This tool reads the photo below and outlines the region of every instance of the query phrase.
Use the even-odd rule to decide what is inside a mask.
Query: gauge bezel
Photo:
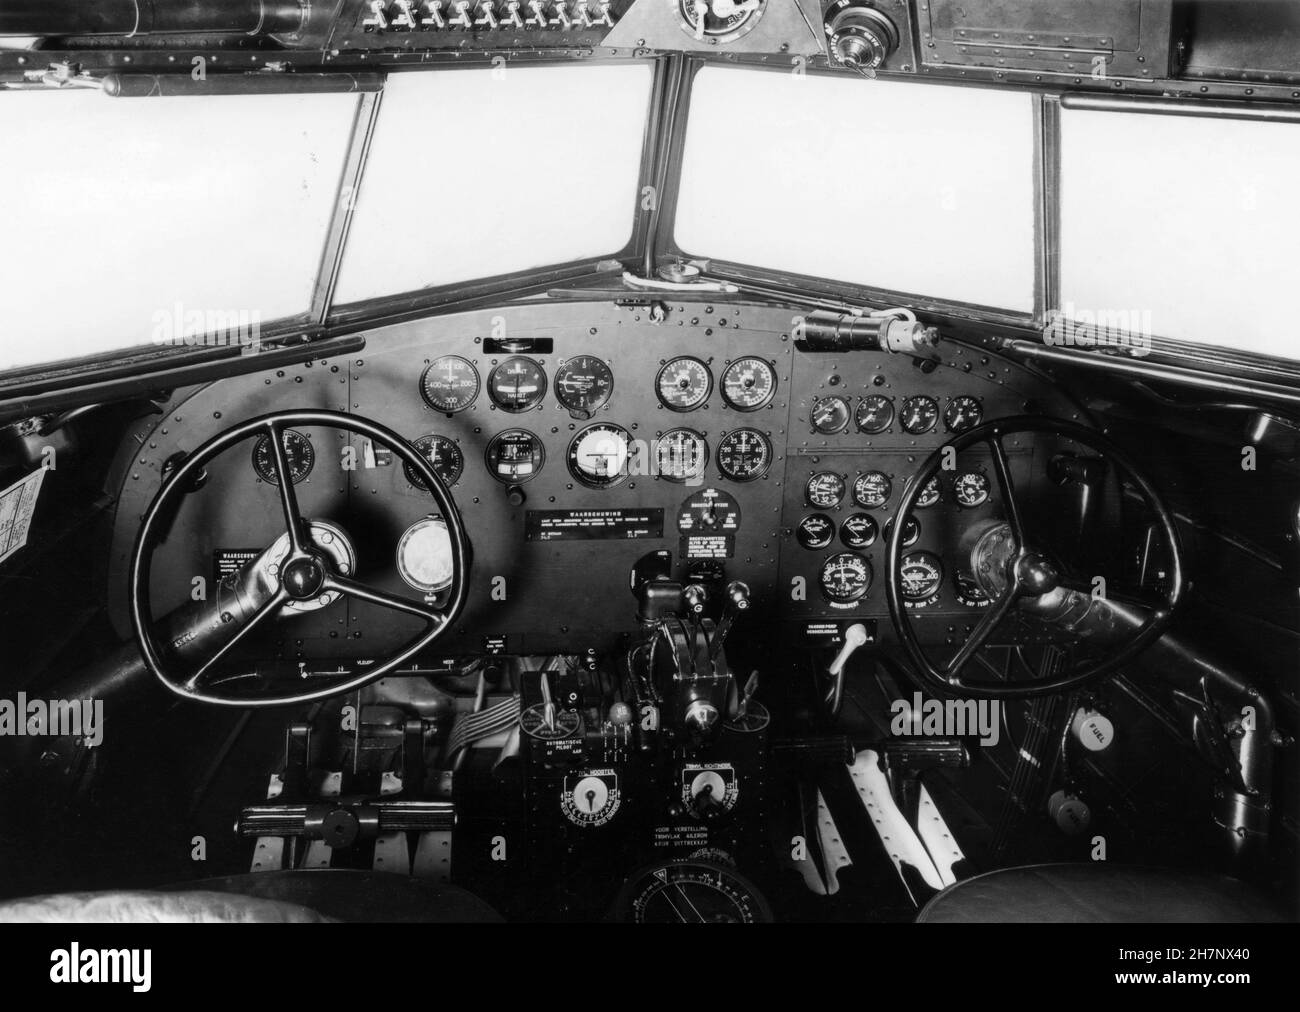
[[[437,441],[451,448],[455,452],[457,463],[453,478],[438,472],[440,476],[448,487],[456,485],[464,474],[465,458],[464,452],[458,443],[452,438],[435,433],[428,433],[411,441],[411,446],[428,459],[431,467],[438,469],[433,459],[422,444],[429,442],[431,447],[433,441]],[[425,483],[413,471],[410,465],[403,463],[404,477],[411,486],[425,492],[430,491]]]
[[[839,540],[845,547],[853,551],[860,551],[873,545],[881,537],[881,526],[872,514],[865,512],[855,512],[844,518],[839,527]],[[860,543],[850,540],[846,535],[850,523],[857,521],[860,519],[869,522],[871,526],[871,534],[868,539]]]
[[[420,394],[425,403],[430,409],[449,416],[468,410],[477,400],[482,391],[482,378],[475,363],[469,359],[459,355],[443,355],[431,361],[422,372],[419,383]],[[439,363],[444,363],[450,360],[455,360],[467,366],[474,377],[475,385],[473,394],[464,406],[457,408],[450,409],[440,406],[433,401],[428,392],[428,376]]]
[[[821,510],[837,509],[841,506],[848,491],[848,486],[845,476],[833,471],[826,470],[812,473],[805,483],[804,490],[805,503],[810,507]],[[837,482],[839,490],[834,502],[823,502],[816,500],[813,496],[813,486],[818,480],[832,478]]]
[[[523,414],[538,409],[544,400],[549,389],[549,381],[545,367],[534,359],[524,355],[514,355],[500,361],[492,368],[487,381],[487,391],[489,399],[500,410],[513,414]],[[512,406],[499,399],[495,381],[497,374],[514,362],[525,362],[537,370],[541,380],[539,389],[534,399],[522,407]]]
[[[845,397],[834,394],[828,394],[816,398],[810,406],[808,422],[813,432],[820,435],[836,435],[846,432],[853,423],[854,411]],[[817,406],[830,402],[834,402],[843,408],[843,423],[836,427],[831,429],[825,429],[819,426],[816,420]]]
[[[772,439],[763,431],[750,427],[742,427],[725,432],[719,441],[715,455],[715,464],[720,474],[729,481],[745,484],[762,479],[770,472],[774,463],[775,451]],[[731,472],[723,463],[723,450],[727,443],[742,434],[756,435],[765,448],[766,460],[762,470],[748,476],[739,476]]]
[[[655,388],[656,396],[662,406],[668,410],[683,414],[705,407],[713,392],[714,378],[708,363],[695,356],[676,356],[663,364],[655,376]],[[693,362],[700,366],[705,378],[704,392],[697,402],[688,406],[675,405],[665,398],[662,390],[661,381],[668,369],[682,362]]]
[[[863,509],[883,509],[892,497],[893,489],[893,481],[889,474],[878,469],[859,473],[855,478],[851,488],[852,500],[855,505]],[[858,496],[858,483],[871,475],[879,475],[885,480],[885,493],[883,498],[879,503],[871,504],[864,503]]]
[[[655,438],[653,446],[653,463],[656,477],[677,484],[686,484],[696,479],[703,480],[710,460],[710,448],[707,438],[697,430],[682,425],[665,431]],[[694,439],[701,450],[701,458],[697,472],[684,476],[680,476],[664,472],[661,467],[660,448],[669,438],[676,435],[687,435]]]
[[[866,596],[874,582],[874,571],[869,559],[858,551],[844,551],[835,553],[824,559],[818,571],[818,586],[826,600],[834,604],[847,605],[860,601]],[[847,558],[861,563],[866,575],[865,583],[848,597],[834,594],[827,589],[824,576],[828,568],[837,563],[836,561]]]
[[[546,460],[546,450],[544,441],[536,433],[521,427],[511,427],[500,431],[490,438],[484,450],[484,462],[489,475],[498,482],[506,486],[523,484],[534,479],[544,468]],[[538,451],[536,465],[532,473],[524,477],[502,477],[493,465],[493,451],[505,437],[520,434],[528,436],[533,442]]]
[[[724,402],[733,410],[743,413],[757,412],[773,402],[778,386],[777,368],[768,360],[756,355],[746,355],[729,362],[724,368],[719,381],[719,388]],[[771,379],[771,384],[765,396],[753,405],[741,405],[734,402],[727,390],[727,377],[734,370],[749,362],[757,363],[769,372]]]
[[[959,394],[950,398],[944,408],[943,415],[943,423],[947,431],[957,434],[967,431],[979,425],[984,421],[983,414],[983,404],[980,398],[970,394]],[[957,403],[962,401],[970,401],[975,405],[976,415],[974,421],[956,428],[949,420],[949,413]]]
[[[910,435],[922,435],[935,431],[942,417],[942,409],[937,398],[927,394],[915,394],[904,399],[899,411],[899,425],[904,432]],[[934,407],[934,418],[923,428],[915,429],[909,426],[905,418],[906,413],[909,403],[927,401]]]
[[[853,422],[858,432],[869,435],[878,435],[888,430],[894,423],[897,417],[897,407],[892,397],[884,394],[866,394],[853,409]],[[888,408],[888,416],[884,423],[874,428],[869,428],[863,425],[860,419],[860,414],[865,403],[873,399],[880,399]]]
[[[636,449],[632,435],[624,426],[609,422],[597,422],[585,426],[575,432],[569,443],[566,453],[566,463],[568,471],[573,479],[588,488],[595,490],[612,489],[627,480],[631,472],[631,466]],[[614,476],[607,478],[592,477],[579,467],[576,461],[577,450],[583,439],[596,430],[602,430],[618,433],[623,439],[625,450],[623,468]]]
[[[277,485],[278,479],[273,469],[273,464],[261,459],[265,450],[270,450],[270,434],[263,434],[254,443],[252,454],[252,466],[258,479],[268,484]],[[308,460],[301,474],[291,474],[292,484],[299,485],[306,481],[313,472],[316,461],[316,452],[311,440],[306,434],[294,429],[287,429],[282,430],[285,444],[297,439],[305,450]],[[286,458],[290,452],[289,447],[285,445]]]
[[[553,392],[558,403],[571,413],[584,417],[589,418],[606,406],[612,398],[615,386],[615,378],[612,368],[607,361],[595,355],[583,353],[574,355],[560,363],[556,370],[552,385]],[[571,403],[563,391],[562,378],[566,371],[570,369],[573,363],[580,360],[587,360],[597,364],[607,378],[607,388],[602,397],[589,405]]]
[[[900,595],[907,607],[924,607],[936,602],[941,594],[946,574],[942,559],[937,553],[926,549],[920,549],[906,553],[900,558],[899,565],[900,574],[909,561],[924,557],[936,574],[932,587],[925,595],[913,596],[907,593],[900,577]]]
[[[812,512],[801,517],[795,528],[795,535],[797,543],[803,548],[810,551],[822,551],[829,547],[834,542],[837,531],[837,526],[835,520],[827,514],[819,512]],[[806,539],[805,524],[812,520],[825,522],[828,533],[824,541],[812,542]]]
[[[981,471],[975,470],[966,470],[957,475],[953,480],[953,500],[961,509],[976,509],[988,503],[991,499],[992,483],[988,475]],[[969,477],[977,477],[983,481],[982,497],[976,502],[965,502],[961,497],[960,489],[962,480]]]

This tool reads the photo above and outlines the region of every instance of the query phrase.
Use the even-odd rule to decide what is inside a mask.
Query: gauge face
[[[928,508],[939,502],[941,497],[941,489],[938,475],[933,475],[921,490],[915,505],[919,508]]]
[[[712,375],[704,362],[694,357],[678,357],[667,362],[660,370],[656,379],[656,392],[661,403],[671,411],[686,412],[697,409],[706,402],[712,390]]]
[[[434,470],[447,486],[456,484],[463,472],[464,457],[460,447],[452,440],[444,436],[431,434],[420,437],[412,445],[430,463]],[[428,485],[409,464],[404,464],[404,474],[410,484],[424,491],[429,491]]]
[[[988,501],[990,494],[990,483],[988,477],[982,473],[972,471],[960,474],[954,481],[954,493],[957,503],[964,508],[975,508]]]
[[[313,469],[315,461],[315,451],[309,439],[295,430],[285,429],[282,442],[287,459],[292,483],[296,485],[307,479]],[[259,478],[268,483],[277,484],[279,479],[275,461],[275,456],[270,435],[262,435],[255,443],[252,460],[254,469]]]
[[[520,725],[523,731],[531,737],[543,740],[559,740],[575,736],[581,728],[581,715],[575,710],[557,710],[548,725],[545,705],[539,702],[520,713]]]
[[[974,427],[982,422],[982,407],[980,403],[975,397],[967,395],[961,395],[950,400],[944,412],[944,420],[946,428],[953,432],[962,432]]]
[[[702,479],[709,457],[708,444],[702,435],[692,429],[678,428],[664,433],[655,441],[654,450],[655,475],[669,481],[684,483]]]
[[[569,359],[560,366],[555,375],[555,394],[560,403],[573,414],[583,417],[589,417],[607,403],[612,395],[614,378],[611,369],[603,360],[590,355],[580,355]]]
[[[476,367],[468,360],[458,356],[443,356],[433,361],[425,370],[421,379],[421,393],[426,403],[436,411],[452,414],[470,408],[480,392],[480,379]]]
[[[676,0],[680,29],[698,41],[706,38],[715,43],[727,43],[745,35],[755,27],[765,11],[763,0],[714,0],[710,3],[703,0]]]
[[[874,543],[878,536],[878,529],[876,521],[871,515],[864,513],[854,513],[845,519],[840,530],[840,540],[847,547],[853,549],[859,549],[867,547]]]
[[[732,481],[747,482],[760,478],[767,473],[772,463],[773,455],[772,443],[765,434],[754,429],[737,429],[726,434],[719,443],[717,451],[717,465],[720,472]]]
[[[486,466],[494,478],[505,484],[519,484],[532,479],[543,467],[545,460],[545,449],[541,439],[531,432],[523,429],[506,429],[492,438],[485,451]]]
[[[880,508],[886,504],[892,492],[892,481],[886,474],[880,471],[870,471],[857,476],[853,486],[853,497],[856,504],[866,509]]]
[[[504,411],[515,413],[531,410],[541,403],[547,390],[547,380],[544,370],[536,362],[521,356],[515,356],[502,362],[493,369],[488,379],[488,392],[493,402]]]
[[[631,437],[627,430],[615,424],[599,423],[587,427],[578,432],[571,441],[568,452],[568,469],[575,479],[590,488],[610,488],[622,482],[628,476],[631,453]]]
[[[401,538],[397,552],[398,571],[404,581],[413,588],[429,595],[440,593],[451,587],[454,575],[452,543],[445,520],[440,517],[428,517],[413,524]]]
[[[921,434],[931,431],[935,426],[939,417],[939,404],[934,398],[924,395],[917,395],[907,398],[903,403],[901,413],[901,424],[903,429],[910,434]]]
[[[835,523],[829,516],[819,513],[814,513],[806,516],[801,519],[796,529],[796,536],[800,545],[806,549],[813,550],[820,550],[830,545],[835,533]]]
[[[823,509],[830,509],[838,506],[843,499],[846,491],[845,479],[836,473],[827,471],[814,474],[808,480],[805,491],[806,499],[810,505]]]
[[[855,424],[860,431],[869,434],[877,434],[886,430],[893,423],[895,412],[893,403],[887,396],[876,394],[862,398],[855,411]]]
[[[871,584],[872,570],[869,561],[854,552],[843,552],[830,557],[823,565],[819,577],[820,587],[825,598],[833,603],[846,604],[859,600],[865,595]]]
[[[757,410],[770,402],[775,392],[776,384],[776,375],[772,366],[765,360],[753,356],[737,359],[728,366],[722,375],[722,391],[724,399],[734,409],[747,412]]]
[[[572,824],[583,827],[598,827],[606,824],[617,814],[621,801],[618,778],[614,769],[602,769],[576,773],[565,778],[561,800],[562,813]]]
[[[905,548],[913,545],[919,540],[921,533],[921,527],[919,521],[914,517],[909,516],[904,523],[902,543]],[[885,523],[884,530],[884,536],[887,542],[892,534],[893,522],[892,518]]]
[[[770,907],[754,885],[726,866],[710,862],[692,861],[654,865],[633,875],[621,891],[615,905],[616,914],[619,919],[636,923],[766,923],[773,919]]]
[[[847,401],[837,396],[828,396],[820,398],[813,403],[810,413],[811,424],[814,432],[828,435],[842,432],[848,427],[850,419],[850,410]]]
[[[937,597],[942,580],[943,573],[941,561],[933,553],[922,551],[910,553],[902,558],[899,570],[902,596],[906,602],[914,606],[930,603]]]
[[[954,589],[957,600],[964,606],[977,608],[986,607],[990,604],[990,599],[976,581],[971,573],[960,570],[954,574]]]

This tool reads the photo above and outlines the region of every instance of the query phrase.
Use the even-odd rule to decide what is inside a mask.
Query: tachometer
[[[855,423],[861,432],[869,434],[878,434],[884,431],[892,424],[895,414],[894,403],[887,397],[878,393],[864,397],[859,403],[855,411]]]
[[[707,365],[697,358],[684,356],[672,359],[661,368],[656,379],[656,391],[659,399],[664,406],[673,411],[686,412],[699,408],[708,398],[712,389],[712,376]]]
[[[425,402],[434,410],[449,414],[453,414],[469,408],[476,399],[480,391],[480,380],[478,372],[472,362],[459,356],[444,356],[434,360],[425,370],[421,378],[420,389]]]
[[[920,551],[905,555],[900,563],[900,577],[902,597],[906,603],[914,607],[920,607],[932,603],[938,596],[943,574],[942,564],[937,556],[930,552]]]
[[[810,413],[810,420],[814,432],[826,435],[839,433],[847,429],[850,419],[850,410],[847,401],[837,396],[826,396],[820,398],[813,403]]]
[[[528,411],[540,404],[547,390],[547,381],[545,373],[541,366],[532,360],[521,356],[516,356],[505,360],[495,367],[489,376],[488,385],[489,396],[498,407],[505,411],[516,413]]]
[[[952,398],[949,402],[944,413],[945,426],[951,432],[963,432],[979,424],[982,419],[982,407],[980,403],[974,396],[962,395]]]
[[[289,467],[292,484],[298,484],[307,479],[313,469],[315,461],[315,451],[309,439],[297,430],[285,429],[282,443]],[[262,435],[255,443],[252,459],[255,472],[263,481],[274,484],[278,483],[278,472],[276,467],[274,450],[269,435]]]
[[[807,482],[805,492],[807,503],[821,509],[830,509],[838,506],[843,499],[846,491],[845,478],[833,472],[826,471],[813,474]]]
[[[875,520],[871,515],[864,513],[854,513],[845,519],[840,530],[840,540],[847,547],[853,549],[859,549],[867,547],[874,543],[878,535],[878,528]]]
[[[455,485],[463,472],[464,457],[460,447],[452,440],[444,436],[431,434],[420,437],[412,444],[418,452],[428,460],[433,469],[447,486]],[[410,484],[424,491],[429,491],[427,483],[415,471],[410,464],[404,464],[404,474]]]
[[[708,444],[702,435],[690,428],[677,428],[664,433],[655,441],[654,450],[655,475],[669,481],[684,483],[702,478],[709,459]]]
[[[545,459],[545,448],[541,439],[533,433],[524,429],[507,429],[499,433],[491,439],[485,451],[486,466],[494,478],[505,484],[519,484],[532,479],[542,469]]]
[[[767,404],[774,395],[777,381],[775,371],[769,362],[757,357],[749,356],[735,360],[727,367],[722,376],[722,394],[727,403],[736,410],[746,412],[755,411]]]
[[[557,400],[575,416],[589,418],[609,401],[613,390],[614,378],[610,367],[601,359],[588,355],[579,355],[564,361],[555,374],[555,392]]]
[[[843,552],[830,557],[823,565],[818,578],[823,595],[831,602],[841,604],[851,603],[862,598],[870,587],[872,579],[872,571],[869,561],[854,552]]]
[[[578,432],[571,441],[568,452],[568,468],[573,477],[586,487],[600,489],[613,487],[627,478],[632,453],[630,432],[620,426],[607,423],[599,423],[587,427]]]
[[[766,474],[770,468],[773,456],[772,443],[764,433],[754,429],[745,428],[731,431],[722,437],[717,450],[717,465],[720,472],[732,481],[745,482],[756,480]]]
[[[974,508],[984,504],[990,497],[990,482],[987,476],[980,472],[970,471],[959,474],[954,483],[954,494],[959,505],[965,508]]]
[[[914,435],[929,432],[935,427],[939,417],[939,404],[934,398],[926,395],[918,395],[907,398],[903,403],[901,413],[901,426],[907,432]]]
[[[888,500],[892,492],[892,483],[887,474],[877,470],[873,470],[859,475],[854,481],[853,490],[854,501],[860,506],[866,509],[881,508]]]

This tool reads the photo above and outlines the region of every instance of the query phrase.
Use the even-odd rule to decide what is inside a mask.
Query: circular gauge
[[[953,398],[949,401],[944,413],[944,420],[946,428],[953,432],[962,432],[974,427],[982,421],[982,407],[980,403],[974,396],[962,395]]]
[[[429,434],[421,437],[414,441],[413,446],[421,455],[427,459],[439,477],[449,486],[454,485],[463,473],[464,459],[462,451],[456,442],[444,436]],[[410,464],[404,464],[404,473],[408,483],[426,492],[430,489],[424,479],[417,474]]]
[[[827,471],[814,474],[808,480],[805,490],[806,499],[809,504],[818,508],[827,509],[837,507],[843,499],[846,491],[845,479],[836,473]]]
[[[745,35],[754,29],[765,11],[764,0],[676,0],[680,29],[697,41],[708,39],[714,44],[731,42]]]
[[[901,426],[907,432],[914,435],[929,432],[935,427],[939,417],[939,404],[934,398],[926,395],[918,395],[907,398],[903,403],[901,413]]]
[[[909,516],[905,522],[903,532],[903,547],[909,547],[913,545],[919,540],[921,533],[921,527],[919,521],[914,517]],[[884,524],[884,537],[887,542],[891,535],[893,522],[892,518]]]
[[[480,392],[480,380],[478,372],[472,362],[459,356],[444,356],[436,359],[426,368],[421,378],[420,388],[423,399],[434,410],[450,414],[462,411],[471,406]]]
[[[772,365],[760,358],[751,356],[735,360],[727,367],[722,376],[722,394],[727,403],[736,410],[747,412],[758,410],[772,399],[776,386],[776,375]]]
[[[404,533],[397,550],[397,566],[402,579],[411,587],[429,595],[443,592],[451,586],[454,573],[452,543],[445,520],[440,517],[428,517],[416,522]]]
[[[872,579],[872,571],[869,561],[854,552],[843,552],[835,555],[826,560],[820,571],[819,581],[823,595],[832,603],[847,604],[861,599],[870,587]]]
[[[614,914],[618,920],[636,923],[767,923],[773,920],[771,908],[754,885],[725,865],[709,861],[690,861],[651,865],[630,877],[615,901]]]
[[[731,495],[718,489],[706,488],[686,500],[679,509],[677,522],[679,531],[684,534],[705,535],[734,533],[739,529],[741,520],[740,506]]]
[[[954,481],[954,493],[957,503],[964,508],[975,508],[988,501],[990,494],[990,483],[988,477],[982,473],[972,471],[960,474]]]
[[[893,422],[895,414],[894,403],[887,397],[878,393],[864,397],[859,403],[855,411],[855,423],[860,432],[871,434],[877,434],[886,431]]]
[[[504,411],[518,413],[530,410],[540,404],[546,393],[547,381],[545,373],[541,366],[532,360],[521,356],[516,356],[507,359],[495,367],[489,375],[488,392],[493,402]]]
[[[602,359],[588,355],[579,355],[567,360],[560,366],[555,375],[555,394],[558,401],[574,415],[588,418],[607,403],[612,395],[614,378],[611,369]]]
[[[532,479],[543,467],[545,460],[545,449],[541,439],[532,432],[522,429],[506,429],[494,436],[490,441],[485,451],[486,466],[494,478],[505,484],[519,484]]]
[[[932,552],[921,551],[908,554],[901,559],[900,566],[901,591],[905,602],[914,606],[929,604],[937,598],[942,580],[942,563]]]
[[[801,519],[796,529],[796,536],[799,543],[804,549],[817,550],[823,549],[830,545],[835,533],[835,522],[825,514],[815,513],[806,516]]]
[[[537,703],[520,713],[520,726],[524,732],[533,738],[549,741],[571,738],[577,734],[581,727],[581,717],[577,710],[555,709],[553,718],[548,726],[545,704]]]
[[[990,604],[990,599],[975,579],[971,573],[959,570],[954,575],[954,586],[956,599],[964,606],[977,608],[986,607]]]
[[[929,508],[939,502],[941,497],[941,489],[938,475],[933,475],[926,483],[919,494],[915,504],[916,508]]]
[[[702,479],[709,457],[708,444],[702,435],[690,428],[677,428],[664,433],[655,441],[654,448],[655,475],[669,481],[681,483]]]
[[[315,451],[309,439],[301,433],[291,429],[285,429],[282,443],[288,462],[292,483],[296,485],[307,479],[313,469],[315,461]],[[270,435],[262,435],[255,443],[252,459],[255,472],[265,482],[276,484],[279,479]]]
[[[828,396],[820,398],[813,403],[810,413],[811,424],[814,432],[826,435],[839,433],[847,429],[850,419],[850,410],[847,401],[837,396]]]
[[[606,824],[617,814],[621,801],[617,774],[611,768],[577,773],[565,778],[561,802],[562,814],[573,824],[583,827],[598,827]]]
[[[671,411],[687,412],[700,407],[708,398],[712,390],[712,375],[704,362],[694,357],[678,357],[667,362],[660,370],[656,379],[656,392],[661,403]]]
[[[878,528],[875,520],[871,515],[864,513],[854,513],[845,519],[840,530],[840,540],[847,547],[853,549],[859,549],[867,547],[874,543],[878,535]]]
[[[870,471],[859,475],[855,480],[853,487],[853,498],[856,504],[867,509],[879,508],[885,505],[892,492],[892,482],[886,474],[880,471]]]
[[[772,463],[773,449],[770,439],[760,431],[746,428],[734,430],[724,435],[717,448],[717,465],[720,472],[731,481],[748,482],[760,478],[767,473]]]
[[[628,476],[632,452],[630,432],[620,426],[607,423],[597,423],[582,429],[573,437],[568,450],[568,468],[573,477],[585,486],[598,489],[609,488],[619,484]]]

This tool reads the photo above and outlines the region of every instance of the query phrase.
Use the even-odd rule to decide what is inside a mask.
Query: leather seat
[[[1245,883],[1223,876],[1206,875],[1146,866],[1128,866],[1099,862],[1084,864],[1047,864],[996,870],[961,881],[933,897],[920,912],[916,921],[928,923],[1219,923],[1276,922],[1288,919],[1269,899]]]
[[[447,922],[489,922],[502,920],[492,908],[463,889],[393,874],[343,870],[269,872],[218,878],[149,890],[59,894],[15,900],[0,904],[0,923],[318,923],[335,921],[376,923]]]

